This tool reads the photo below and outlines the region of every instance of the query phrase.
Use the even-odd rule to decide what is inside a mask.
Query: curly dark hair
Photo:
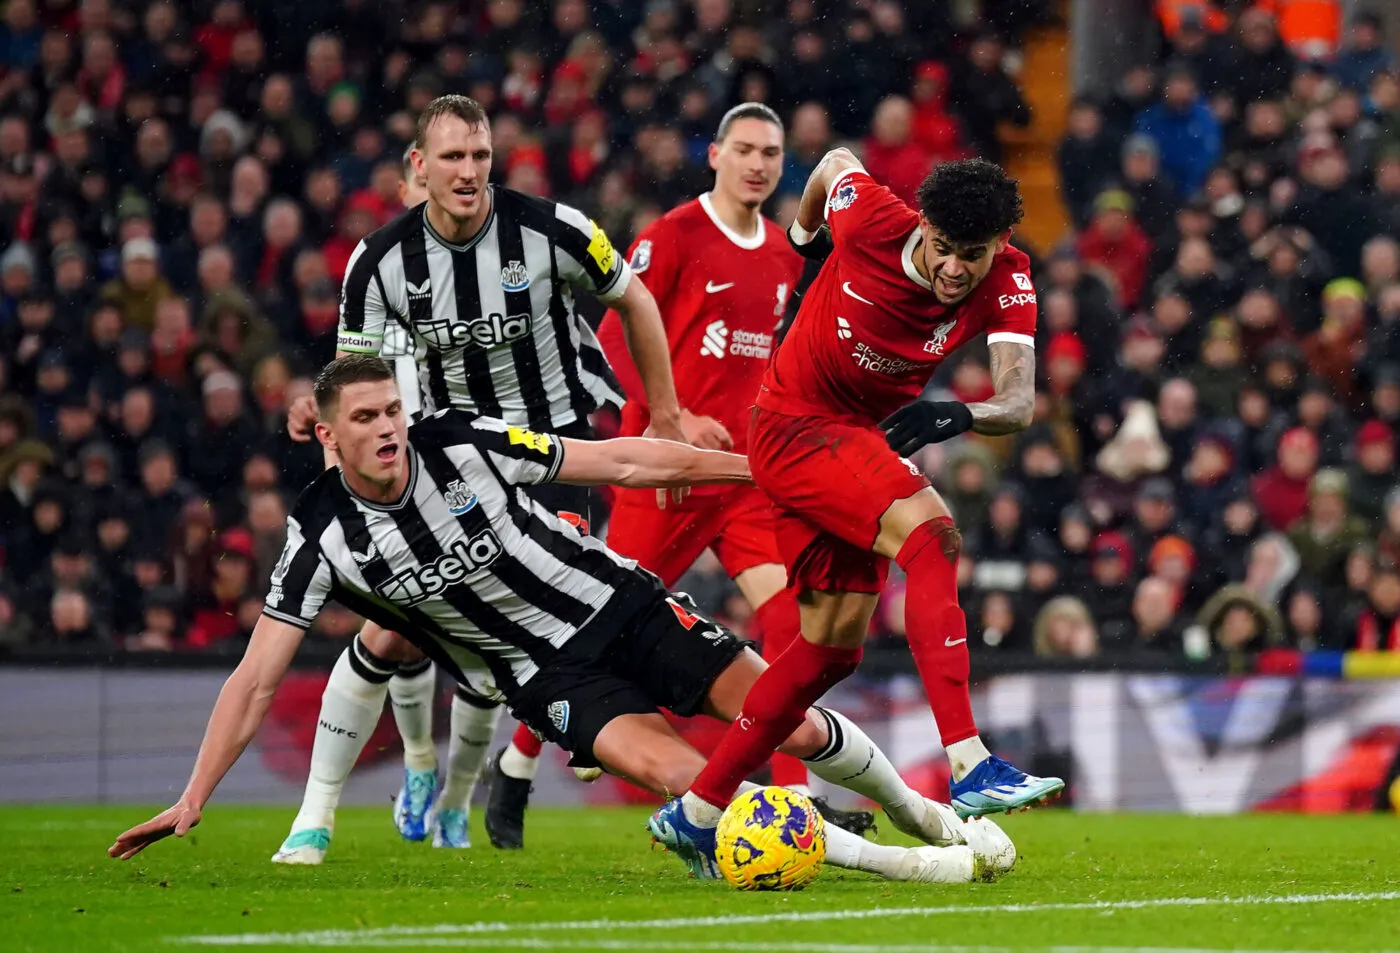
[[[932,225],[951,242],[957,244],[981,243],[1008,231],[1022,220],[1023,210],[1018,185],[1000,166],[981,158],[971,158],[939,164],[924,180],[916,191],[919,208]]]

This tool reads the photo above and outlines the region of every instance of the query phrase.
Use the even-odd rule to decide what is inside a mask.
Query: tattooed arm
[[[1003,435],[1017,432],[1028,427],[1033,418],[1035,398],[1034,382],[1035,374],[1035,350],[1028,345],[1003,341],[989,344],[991,374],[995,393],[990,400],[967,405],[973,416],[973,431],[987,435]]]

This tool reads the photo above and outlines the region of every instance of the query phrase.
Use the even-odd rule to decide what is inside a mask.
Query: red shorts
[[[755,407],[749,434],[749,458],[755,481],[773,503],[776,514],[778,547],[788,571],[790,585],[817,591],[877,593],[883,588],[890,560],[871,551],[880,530],[880,520],[890,505],[931,485],[920,469],[891,450],[878,428],[828,417],[791,416]]]
[[[607,531],[607,545],[619,554],[636,560],[642,567],[656,574],[669,589],[707,548],[712,548],[725,571],[732,579],[753,566],[782,562],[775,540],[773,510],[766,496],[754,486],[728,488],[722,494],[707,493],[689,496],[680,504],[668,500],[665,510],[657,508],[654,491],[619,491]]]

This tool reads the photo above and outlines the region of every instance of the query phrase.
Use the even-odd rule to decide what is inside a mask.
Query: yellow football
[[[809,798],[782,787],[764,787],[741,795],[729,805],[719,823],[717,833],[717,860],[719,869],[728,882],[742,890],[800,890],[816,879],[826,855],[826,837],[824,820]]]

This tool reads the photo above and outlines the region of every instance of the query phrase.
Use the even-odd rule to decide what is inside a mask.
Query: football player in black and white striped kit
[[[644,438],[591,441],[564,438],[447,408],[408,426],[390,366],[374,355],[351,355],[328,364],[316,380],[317,437],[339,462],[304,490],[288,519],[288,538],[244,657],[219,694],[188,787],[174,807],[118,836],[108,854],[127,859],[167,834],[183,834],[196,824],[211,794],[254,735],[304,633],[331,598],[408,637],[472,694],[505,701],[523,722],[573,755],[573,764],[600,767],[658,793],[685,790],[705,763],[702,755],[683,741],[659,709],[733,719],[765,664],[746,643],[665,591],[659,580],[530,498],[525,487],[550,484],[654,487],[747,482],[752,478],[743,456]],[[783,749],[807,760],[814,774],[879,802],[897,828],[931,845],[913,849],[874,844],[832,825],[827,828],[827,862],[900,880],[950,884],[993,878],[1016,861],[1013,843],[990,821],[961,824],[950,807],[925,799],[909,788],[863,731],[836,712],[814,707]],[[712,856],[688,858],[698,876],[718,877]]]
[[[623,313],[647,394],[664,409],[652,435],[684,441],[664,331],[655,302],[596,224],[569,206],[489,185],[492,134],[483,109],[465,96],[447,95],[434,100],[421,114],[412,153],[413,173],[422,178],[426,200],[364,239],[350,259],[343,285],[337,355],[381,352],[395,333],[407,333],[413,344],[422,409],[426,414],[450,407],[576,438],[592,437],[587,415],[604,404],[620,405],[622,397],[595,337],[575,306],[576,293],[591,294]],[[409,841],[432,837],[435,846],[467,847],[467,806],[500,713],[498,706],[460,691],[455,701],[445,785],[440,790],[430,718],[435,673],[401,636],[368,622],[333,670],[323,699],[304,802],[274,862],[320,863],[329,845],[339,794],[388,694],[394,699],[396,718],[406,725],[404,784],[394,804],[394,822]],[[586,527],[591,513],[585,488],[549,486],[532,491],[540,503]],[[308,399],[291,408],[288,430],[308,439],[317,411]],[[502,757],[496,772],[508,771],[526,792],[536,762]]]

